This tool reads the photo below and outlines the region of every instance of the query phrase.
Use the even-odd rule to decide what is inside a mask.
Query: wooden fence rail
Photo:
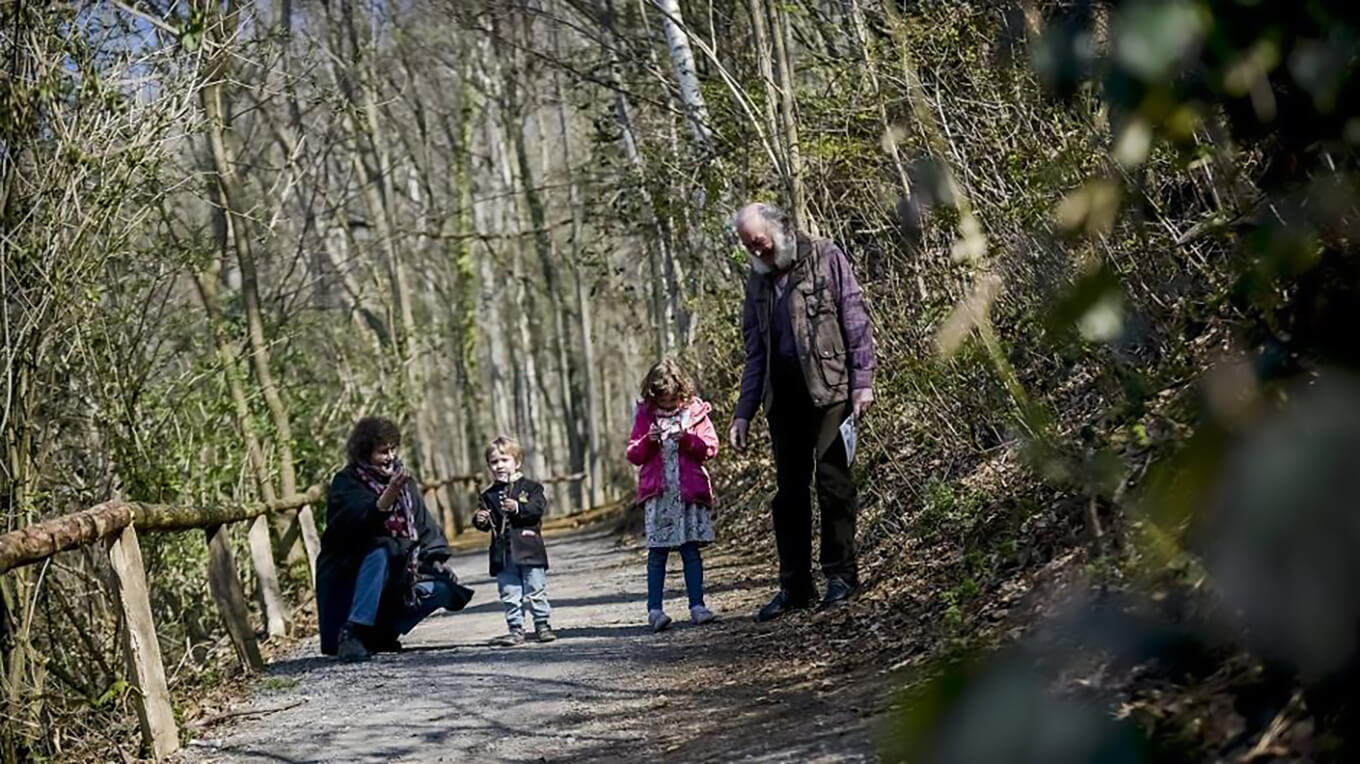
[[[156,759],[167,757],[179,748],[179,735],[172,711],[163,662],[152,618],[148,584],[137,536],[139,532],[175,532],[203,529],[209,553],[209,588],[242,667],[247,672],[260,671],[264,666],[254,630],[249,623],[246,597],[227,539],[227,527],[232,523],[253,520],[275,512],[298,510],[302,514],[325,497],[325,487],[317,484],[298,494],[248,505],[201,507],[182,507],[113,500],[76,513],[44,521],[0,535],[0,574],[45,560],[61,552],[98,544],[104,545],[115,579],[119,601],[126,624],[124,634],[129,676],[143,738]],[[252,530],[252,551],[262,589],[274,578],[269,537]],[[447,478],[426,480],[420,485],[425,493],[456,483],[476,484],[483,476],[460,475]],[[583,473],[548,478],[545,483],[572,482],[585,478]],[[260,569],[260,552],[268,559],[268,576]],[[273,614],[266,613],[268,631],[275,634]],[[315,556],[309,554],[312,578],[315,582]],[[262,591],[268,607],[271,595]],[[275,591],[276,603],[283,597]]]

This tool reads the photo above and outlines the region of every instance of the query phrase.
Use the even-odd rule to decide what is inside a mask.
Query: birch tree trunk
[[[685,24],[678,0],[654,0],[662,15],[663,27],[671,60],[674,68],[682,102],[689,121],[696,145],[708,156],[713,150],[713,146],[708,113],[696,71],[695,61]]]

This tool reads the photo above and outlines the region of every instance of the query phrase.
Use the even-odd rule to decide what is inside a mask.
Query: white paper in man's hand
[[[847,466],[853,463],[856,445],[856,419],[853,412],[839,427],[841,437],[844,444],[847,462]]]

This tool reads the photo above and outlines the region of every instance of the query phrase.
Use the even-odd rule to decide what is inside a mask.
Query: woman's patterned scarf
[[[415,523],[413,503],[410,490],[403,490],[391,510],[387,514],[384,524],[387,531],[394,539],[411,541],[406,564],[408,572],[409,591],[405,594],[407,603],[412,605],[417,598],[416,585],[419,580],[419,534]],[[390,471],[385,474],[377,467],[365,461],[358,461],[355,466],[360,479],[374,492],[381,495],[391,478],[402,471],[402,463],[394,458]]]

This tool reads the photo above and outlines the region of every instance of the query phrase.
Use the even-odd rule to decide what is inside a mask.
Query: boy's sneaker
[[[493,639],[490,644],[494,646],[505,647],[517,646],[525,643],[525,631],[521,628],[512,628],[509,633]]]
[[[715,620],[715,614],[703,605],[698,605],[690,608],[691,619],[693,624],[697,625],[701,625],[709,623]]]
[[[356,625],[347,623],[341,627],[338,636],[337,658],[343,661],[350,662],[358,662],[367,661],[371,656],[370,652],[356,631]]]
[[[555,641],[557,637],[550,626],[547,622],[535,623],[535,637],[536,641],[543,643]]]
[[[648,616],[648,623],[654,632],[659,632],[664,630],[670,626],[672,622],[671,617],[661,610],[650,610]]]

